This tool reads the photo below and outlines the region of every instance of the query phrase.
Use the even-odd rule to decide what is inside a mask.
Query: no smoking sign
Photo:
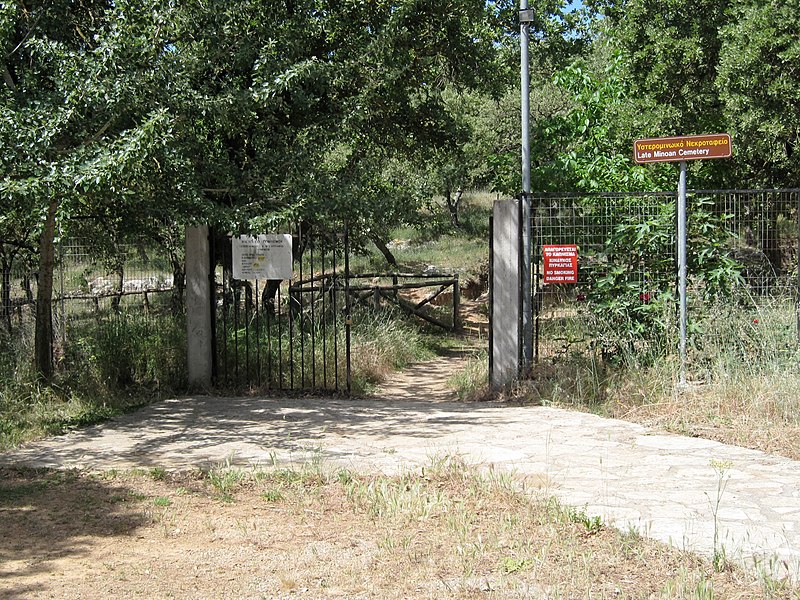
[[[577,283],[578,279],[578,245],[543,245],[543,257],[544,263],[543,284],[551,284]]]

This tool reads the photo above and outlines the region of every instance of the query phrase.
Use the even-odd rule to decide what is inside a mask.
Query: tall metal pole
[[[524,372],[531,368],[533,353],[533,323],[531,269],[531,168],[530,145],[530,85],[529,62],[530,22],[531,17],[528,8],[528,0],[520,0],[521,83],[521,122],[522,168],[522,243],[521,279],[522,301],[521,311],[522,315],[522,356],[521,367]]]
[[[681,386],[685,386],[686,382],[687,313],[687,222],[686,199],[686,175],[687,165],[686,161],[681,161],[678,194],[677,216],[678,244],[679,303],[680,337],[679,345],[680,369],[679,382]]]

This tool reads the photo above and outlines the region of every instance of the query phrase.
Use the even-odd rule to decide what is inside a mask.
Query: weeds
[[[567,521],[584,526],[587,535],[593,535],[598,533],[602,530],[603,526],[602,518],[598,516],[589,516],[586,512],[585,508],[581,509],[573,507],[564,507],[558,511],[563,514]]]
[[[262,498],[266,501],[271,503],[278,502],[284,499],[283,494],[278,490],[272,489],[266,491],[262,493]]]
[[[167,473],[165,469],[160,467],[155,467],[150,469],[149,474],[151,478],[155,481],[164,481],[167,477]]]
[[[689,387],[680,390],[677,383],[678,362],[674,353],[666,353],[656,360],[645,359],[635,354],[622,354],[609,361],[596,349],[575,345],[552,360],[542,360],[534,366],[529,380],[521,382],[516,396],[526,402],[569,407],[658,426],[677,433],[709,437],[725,442],[773,452],[795,459],[800,458],[800,373],[797,367],[794,309],[779,301],[763,301],[757,307],[752,301],[728,306],[707,306],[695,311],[689,358]],[[548,343],[550,333],[543,327],[542,347],[551,356],[555,350]],[[573,337],[582,340],[591,339],[591,331]],[[564,325],[558,335],[571,340]],[[580,321],[582,317],[577,315],[567,321]]]
[[[710,505],[713,517],[713,558],[712,563],[714,568],[718,573],[730,567],[727,557],[726,551],[724,547],[720,542],[720,531],[719,514],[721,502],[730,478],[729,470],[732,465],[728,462],[712,460],[711,465],[714,470],[717,477],[717,487],[713,498],[707,495]]]
[[[8,556],[11,586],[21,577],[44,584],[41,591],[55,596],[65,584],[61,573],[91,564],[98,555],[109,567],[89,578],[95,587],[112,582],[122,596],[146,583],[168,593],[196,583],[199,571],[209,594],[244,596],[256,585],[272,590],[288,586],[314,598],[330,593],[345,597],[372,596],[393,599],[413,597],[474,597],[489,592],[497,597],[604,598],[797,598],[797,588],[791,582],[752,577],[738,570],[715,572],[709,561],[666,547],[633,533],[626,535],[599,525],[581,509],[568,509],[549,497],[520,493],[522,482],[505,473],[466,464],[460,456],[444,455],[433,457],[425,468],[393,477],[363,475],[347,471],[325,473],[313,467],[252,469],[235,468],[231,459],[213,467],[202,480],[189,473],[154,478],[150,470],[118,472],[114,477],[8,470],[0,478],[0,493],[15,515],[4,523],[11,528],[11,539],[32,539],[36,559],[41,560],[38,548],[62,544],[71,551],[58,557],[57,569],[44,564],[33,573],[21,569],[34,555]],[[87,526],[81,519],[87,506],[111,509],[113,518]],[[221,488],[236,496],[236,508],[207,500],[219,497]],[[168,560],[151,552],[168,537]],[[90,597],[92,591],[73,576],[76,593]],[[140,569],[131,570],[130,555],[141,557]],[[78,552],[70,536],[82,542]],[[124,567],[127,578],[118,577]]]
[[[182,321],[173,319],[146,319],[140,315],[124,313],[110,318],[88,323],[76,320],[67,332],[68,344],[59,350],[59,371],[53,382],[44,384],[21,357],[29,356],[25,332],[14,342],[4,339],[0,343],[0,450],[14,447],[29,440],[50,435],[59,435],[76,428],[96,424],[182,387],[185,367]]]
[[[450,377],[447,383],[450,387],[454,389],[461,400],[476,400],[484,398],[487,394],[488,378],[488,369],[489,359],[487,351],[481,351],[472,356],[467,359],[464,367],[459,371]]]
[[[243,472],[238,469],[232,468],[231,461],[229,460],[224,463],[210,468],[206,473],[208,480],[224,502],[233,502],[234,498],[232,492],[244,477]]]

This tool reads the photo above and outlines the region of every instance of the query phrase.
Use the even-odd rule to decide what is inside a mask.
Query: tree
[[[148,230],[150,219],[139,218],[157,211],[177,219],[213,220],[229,232],[300,219],[353,218],[366,236],[379,236],[395,218],[407,218],[420,201],[418,184],[407,185],[397,164],[421,165],[449,141],[452,129],[442,94],[448,85],[477,86],[492,69],[500,7],[475,0],[465,2],[408,0],[344,3],[325,0],[298,0],[268,3],[240,0],[212,5],[151,0],[58,0],[48,3],[33,1],[0,4],[0,48],[4,54],[0,128],[4,143],[0,150],[0,194],[5,212],[32,215],[31,226],[14,231],[3,221],[3,242],[22,236],[14,243],[38,246],[39,267],[35,368],[46,378],[52,374],[50,310],[55,233],[73,215],[91,216],[119,237]]]
[[[716,81],[738,157],[738,179],[752,186],[797,187],[800,168],[800,74],[797,66],[800,62],[800,42],[796,34],[796,26],[800,19],[800,3],[796,0],[775,0],[767,2],[739,2],[730,10],[727,24],[722,28],[719,71]]]
[[[642,107],[654,112],[659,121],[658,126],[662,135],[698,133],[718,130],[723,123],[721,107],[714,85],[721,44],[720,32],[727,19],[727,10],[732,0],[664,0],[657,2],[646,0],[609,0],[597,3],[607,19],[602,24],[603,34],[622,52],[623,62],[631,91],[642,99]]]
[[[0,196],[4,207],[15,207],[18,213],[33,215],[37,226],[28,230],[26,243],[36,242],[39,258],[36,310],[35,370],[47,380],[53,373],[51,302],[57,221],[82,208],[114,202],[121,208],[134,197],[135,182],[151,169],[146,163],[169,136],[169,118],[154,102],[154,91],[162,88],[160,76],[167,71],[158,67],[165,55],[166,41],[161,36],[170,20],[159,3],[89,0],[78,3],[65,1],[3,4],[0,13],[0,46],[4,55],[3,74],[4,85],[0,105],[0,135],[6,142],[0,150]]]
[[[653,191],[672,187],[666,176],[669,167],[642,167],[633,163],[631,151],[636,135],[637,124],[634,107],[620,74],[620,60],[612,57],[599,73],[580,60],[557,72],[553,79],[553,85],[565,99],[566,107],[552,116],[539,122],[534,137],[536,141],[536,161],[533,180],[539,191],[605,192],[610,191]]]

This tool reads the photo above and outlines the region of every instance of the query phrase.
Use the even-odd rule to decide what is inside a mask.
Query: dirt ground
[[[458,467],[444,474],[393,479],[352,480],[341,474],[329,480],[314,472],[275,471],[270,475],[233,471],[169,473],[158,470],[100,474],[5,469],[0,474],[0,599],[165,598],[615,598],[703,597],[697,591],[713,589],[716,598],[764,598],[764,584],[732,572],[714,573],[708,564],[688,554],[606,528],[583,514],[514,493],[507,485],[478,480]],[[790,590],[776,587],[772,597],[798,597]]]

